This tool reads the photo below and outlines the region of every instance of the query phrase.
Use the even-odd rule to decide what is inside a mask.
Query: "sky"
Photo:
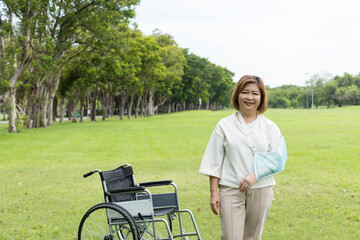
[[[158,29],[163,33],[172,35],[180,48],[188,48],[190,52],[208,59],[213,63],[227,68],[235,74],[234,81],[238,81],[240,77],[247,74],[261,76],[267,86],[274,87],[289,84],[304,86],[309,77],[315,74],[323,75],[328,74],[341,76],[345,72],[355,75],[360,73],[360,1],[356,0],[141,0],[140,5],[136,7],[136,17],[134,21],[138,24],[138,28],[146,35],[150,35],[154,29]]]

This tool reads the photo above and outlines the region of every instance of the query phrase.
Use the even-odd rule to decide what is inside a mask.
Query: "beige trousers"
[[[221,240],[260,240],[266,219],[270,209],[273,197],[273,193],[272,186],[258,189],[250,190],[246,192],[241,192],[237,189],[224,186],[220,186],[219,194],[220,198],[220,209],[221,231]]]

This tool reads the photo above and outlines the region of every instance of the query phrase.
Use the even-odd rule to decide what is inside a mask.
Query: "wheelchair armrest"
[[[157,181],[147,182],[141,183],[138,185],[145,187],[150,187],[161,186],[168,185],[172,184],[172,180],[163,180],[161,181]]]
[[[145,190],[145,187],[141,186],[135,186],[137,187],[132,187],[119,189],[115,189],[105,192],[106,195],[112,195],[116,194],[127,193],[143,191]]]

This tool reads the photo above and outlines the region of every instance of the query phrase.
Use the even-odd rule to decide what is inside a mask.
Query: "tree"
[[[210,62],[206,58],[202,58],[192,53],[189,53],[189,49],[182,49],[186,59],[186,63],[184,67],[184,74],[182,78],[182,83],[183,88],[181,90],[183,93],[183,110],[187,109],[189,110],[194,109],[194,106],[197,106],[201,97],[207,101],[209,97],[210,84],[204,81],[206,74],[206,68]]]
[[[305,93],[302,88],[297,86],[291,85],[283,85],[285,86],[278,87],[271,89],[272,88],[267,88],[268,98],[268,106],[274,108],[296,108],[301,104],[303,104],[305,108],[306,106],[306,97]]]
[[[156,112],[160,106],[164,105],[167,100],[169,102],[167,111],[171,113],[171,98],[173,94],[173,90],[175,85],[179,85],[182,79],[184,73],[183,68],[186,60],[183,53],[176,43],[171,35],[167,34],[163,34],[158,30],[153,31],[153,35],[159,46],[159,54],[164,68],[165,78],[158,78],[155,84],[155,89],[156,105],[154,111]]]
[[[352,84],[354,85],[349,86],[348,89],[348,93],[350,96],[352,106],[353,105],[359,105],[360,103],[360,88],[356,85]]]
[[[16,119],[16,84],[34,57],[34,53],[31,50],[32,33],[35,32],[36,24],[33,24],[41,18],[41,14],[43,7],[41,3],[37,1],[26,1],[22,0],[18,1],[0,1],[4,8],[3,12],[5,17],[0,19],[1,35],[0,40],[1,44],[2,60],[2,67],[6,74],[5,79],[1,79],[1,86],[7,86],[7,89],[0,94],[0,108],[9,100],[10,104],[9,132],[13,133],[16,132],[15,117]],[[13,19],[15,15],[20,21],[18,25],[14,25]]]
[[[204,102],[208,102],[206,109],[209,109],[209,107],[214,110],[218,110],[220,106],[228,106],[230,103],[230,99],[234,85],[232,78],[235,74],[227,69],[209,62],[207,66],[206,73],[204,81],[210,85],[209,91],[209,95],[208,99],[203,97]]]
[[[106,29],[107,24],[115,22],[128,22],[129,18],[134,16],[134,11],[133,6],[139,2],[137,0],[97,1],[86,0],[84,1],[72,1],[68,0],[56,1],[48,1],[44,0],[36,1],[25,1],[0,1],[6,8],[6,18],[1,18],[1,43],[3,43],[5,29],[10,28],[10,42],[14,42],[13,46],[8,47],[3,44],[1,44],[2,53],[9,52],[5,49],[11,48],[17,50],[13,52],[13,58],[7,56],[10,60],[14,58],[15,66],[10,72],[9,79],[2,79],[3,85],[8,85],[8,89],[0,94],[0,107],[9,99],[11,99],[12,105],[16,105],[15,98],[15,88],[16,84],[27,68],[32,60],[42,54],[49,56],[54,64],[54,68],[49,72],[47,71],[41,79],[45,80],[39,83],[47,84],[45,86],[41,86],[40,91],[44,92],[44,99],[42,100],[43,110],[46,109],[50,92],[50,100],[56,91],[57,81],[61,79],[50,73],[56,71],[61,71],[61,62],[64,62],[70,57],[66,54],[74,44],[83,45],[82,52],[91,45],[101,34],[95,35],[91,38],[84,38],[82,33],[101,33],[100,29]],[[13,126],[14,113],[12,113],[10,118],[9,131],[16,131]],[[17,28],[12,22],[14,14],[19,20],[19,27]]]
[[[330,81],[329,86],[325,85],[325,88],[327,92],[324,93],[324,95],[329,95],[331,94],[333,102],[339,106],[348,105],[355,105],[359,104],[359,84],[360,84],[359,80],[359,76],[352,76],[352,75],[345,72],[343,76],[335,76],[331,82]],[[331,89],[331,92],[328,91]]]
[[[144,111],[148,117],[155,113],[154,102],[155,93],[156,89],[156,82],[161,81],[166,77],[165,72],[165,68],[162,62],[161,57],[159,53],[159,46],[153,36],[139,37],[139,50],[141,62],[140,69],[141,70],[137,72],[136,76],[140,81],[143,87],[141,99],[142,111],[142,115]]]
[[[320,92],[320,101],[325,104],[329,107],[333,104],[335,103],[335,93],[338,86],[337,85],[335,80],[332,80],[327,83],[326,83]]]

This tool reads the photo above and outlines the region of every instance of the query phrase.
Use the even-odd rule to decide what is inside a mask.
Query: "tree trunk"
[[[66,106],[66,118],[67,116],[68,120],[71,120],[71,117],[73,108],[72,104],[73,105],[72,101],[69,99],[68,98],[68,102]]]
[[[41,107],[42,119],[42,124],[41,128],[42,127],[46,128],[47,126],[47,122],[46,120],[48,99],[49,95],[48,86],[45,86],[44,89],[44,98],[43,103]]]
[[[72,109],[72,122],[75,123],[76,123],[77,113],[79,103],[81,95],[80,86],[77,87],[73,89],[74,93],[73,91],[74,95],[74,105]],[[81,108],[80,106],[80,110],[81,112]]]
[[[124,90],[121,95],[120,110],[120,119],[123,120],[124,116],[124,111],[126,98],[126,94]]]
[[[8,132],[11,133],[15,133],[17,132],[16,125],[16,94],[15,87],[10,87],[10,95],[9,100],[10,106],[9,123],[9,127]]]
[[[145,109],[145,100],[143,97],[141,100],[141,118],[144,117]]]
[[[141,97],[138,97],[138,98],[135,111],[135,117],[137,120],[139,111],[141,101]]]
[[[64,96],[61,96],[60,99],[60,117],[59,122],[62,123],[63,123],[64,112],[64,108],[65,102]]]
[[[34,90],[34,98],[33,102],[32,115],[30,119],[32,120],[32,128],[39,128],[41,124],[42,127],[43,126],[40,120],[43,121],[43,118],[40,119],[40,113],[44,113],[45,112],[41,112],[42,108],[41,102],[45,89],[44,81],[47,79],[45,74],[41,79],[40,81],[36,82],[32,89]]]
[[[94,91],[93,93],[89,95],[92,96],[91,101],[91,111],[90,113],[91,117],[91,121],[96,121],[96,102],[98,90],[98,84],[96,83],[95,93]]]
[[[53,75],[52,73],[49,79],[49,83],[52,88],[49,87],[49,102],[47,115],[48,117],[48,126],[52,126],[53,124],[53,119],[57,120],[56,119],[56,113],[54,118],[53,108],[54,106],[53,104],[55,95],[57,91],[59,84],[60,78],[61,80],[62,74],[63,72],[61,66],[57,76],[55,77],[56,73],[55,75],[56,70],[55,69]]]
[[[33,116],[34,100],[36,99],[34,99],[36,92],[36,86],[33,86],[31,90],[31,92],[28,101],[27,105],[26,114],[28,116],[26,126],[28,128],[32,127],[31,126],[31,124]]]
[[[109,98],[110,106],[110,117],[113,117],[114,115],[115,107],[114,100],[115,102],[114,96],[114,95],[115,94],[111,93]]]
[[[82,101],[80,101],[80,122],[83,122],[84,110],[85,112],[85,107]]]
[[[171,113],[171,108],[172,104],[168,104],[168,108],[167,112],[170,113]]]
[[[90,115],[91,121],[96,121],[96,93],[95,93],[90,94],[92,95],[90,107],[91,107],[90,111]]]
[[[107,95],[105,90],[102,90],[100,94],[100,98],[99,96],[101,102],[103,113],[102,119],[103,121],[109,116],[108,112],[109,108],[109,97]]]
[[[54,97],[53,100],[53,107],[52,116],[53,122],[56,121],[57,113],[57,107],[58,101],[57,97]]]
[[[43,95],[44,87],[44,86],[39,83],[37,83],[36,86],[37,92],[35,96],[36,96],[36,99],[34,103],[33,115],[32,118],[33,122],[32,123],[32,128],[39,128],[40,126],[40,120],[41,100]]]
[[[149,98],[147,106],[147,116],[151,116],[154,115],[154,110],[155,112],[154,105],[154,93],[155,92],[151,91],[149,93]]]
[[[159,100],[159,105],[158,103],[154,109],[154,113],[155,111],[156,113],[157,114],[159,107],[164,105],[168,98],[165,98],[163,101]]]
[[[6,58],[6,54],[5,37],[4,39],[2,32],[3,34],[3,30],[1,28],[0,30],[0,52],[1,58],[5,60]],[[1,23],[1,19],[0,21]]]
[[[48,107],[47,112],[47,124],[48,126],[52,126],[53,124],[53,109],[54,103],[53,105],[54,99],[54,97],[52,97],[50,91],[49,93]]]
[[[40,109],[41,98],[42,97],[38,96],[34,104],[33,115],[32,124],[32,128],[39,128],[40,124],[40,115],[39,117]]]
[[[76,123],[77,108],[78,102],[79,100],[76,96],[75,103],[73,104],[72,113],[72,123]]]
[[[132,118],[131,117],[133,102],[135,93],[132,93],[131,96],[130,103],[128,105],[128,119]]]
[[[103,113],[102,120],[104,121],[108,116],[107,112],[108,114],[108,107],[105,100],[105,104],[104,105],[103,103],[102,105]]]
[[[157,115],[158,113],[158,108],[155,107],[153,111],[153,115]]]

